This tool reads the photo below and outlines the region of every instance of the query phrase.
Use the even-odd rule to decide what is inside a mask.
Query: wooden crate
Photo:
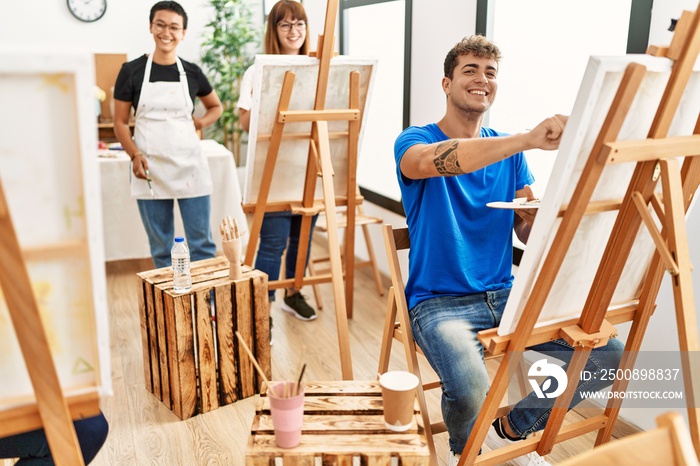
[[[138,294],[143,348],[145,386],[182,420],[259,393],[261,381],[250,360],[235,335],[235,330],[240,332],[268,378],[271,376],[269,319],[267,274],[243,265],[243,279],[231,281],[228,277],[229,262],[224,256],[191,263],[192,289],[187,295],[172,292],[172,268],[168,267],[140,273],[141,287]]]
[[[296,448],[284,449],[276,446],[268,396],[263,392],[258,402],[246,451],[246,466],[271,466],[277,464],[276,459],[281,457],[282,465],[315,465],[316,458],[320,458],[324,466],[353,465],[353,458],[358,457],[362,466],[391,465],[392,457],[397,458],[400,466],[427,466],[431,458],[418,405],[415,403],[413,424],[407,432],[395,432],[387,429],[384,423],[381,390],[377,381],[333,381],[329,382],[305,382],[304,415],[301,442]]]

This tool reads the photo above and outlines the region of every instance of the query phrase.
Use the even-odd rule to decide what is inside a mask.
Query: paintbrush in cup
[[[298,375],[295,387],[295,393],[293,394],[297,395],[300,393],[301,381],[305,371],[306,366],[305,362],[301,368]]]
[[[303,362],[305,357],[306,345],[302,344],[298,362],[297,371],[296,370],[297,377],[293,380],[300,380],[303,373],[303,369],[305,365]],[[298,381],[294,388],[295,394],[298,394],[299,388]]]

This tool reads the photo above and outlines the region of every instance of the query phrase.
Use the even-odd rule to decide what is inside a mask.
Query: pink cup
[[[267,393],[270,400],[270,406],[275,435],[276,445],[282,448],[292,448],[296,446],[300,443],[303,423],[304,403],[304,393],[303,386],[299,387],[299,393],[295,394],[296,384],[292,382],[281,382],[275,384],[269,389]],[[284,397],[285,393],[290,396]]]

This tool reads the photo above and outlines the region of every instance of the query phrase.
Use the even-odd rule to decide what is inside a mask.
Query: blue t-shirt
[[[406,288],[409,309],[427,299],[440,296],[460,296],[512,287],[512,236],[514,213],[510,210],[488,208],[486,204],[493,201],[512,201],[516,191],[535,181],[522,152],[476,171],[458,176],[438,177],[416,180],[402,176],[400,162],[406,150],[416,144],[431,144],[449,139],[435,123],[420,127],[409,127],[398,136],[394,147],[397,171],[412,246],[409,251],[409,276]],[[496,137],[505,135],[488,128],[481,128],[480,137]]]

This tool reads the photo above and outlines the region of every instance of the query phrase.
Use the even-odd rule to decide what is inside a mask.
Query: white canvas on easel
[[[6,104],[7,111],[0,112],[0,126],[4,129],[0,142],[0,174],[13,223],[23,254],[65,398],[93,394],[101,396],[111,393],[111,374],[99,176],[98,172],[93,58],[91,54],[40,50],[19,50],[15,46],[12,50],[0,49],[0,100]],[[34,404],[34,390],[29,379],[4,299],[0,299],[0,412]]]
[[[553,173],[543,197],[498,330],[500,336],[513,334],[561,222],[559,211],[569,203],[627,65],[635,61],[647,67],[646,77],[620,132],[619,140],[640,140],[646,137],[671,72],[672,60],[646,55],[628,55],[611,57],[591,57],[563,138],[559,150]],[[617,209],[609,212],[583,217],[552,288],[539,317],[536,328],[580,316],[617,215]],[[640,228],[613,298],[612,305],[622,305],[638,298],[644,276],[655,250],[654,243],[645,228]],[[700,59],[696,64],[668,136],[691,134],[700,112]],[[634,168],[634,163],[607,165],[591,198],[591,203],[621,200],[625,194]]]
[[[294,71],[296,78],[288,110],[310,110],[314,108],[314,99],[317,85],[319,60],[309,56],[267,55],[257,55],[254,65],[254,85],[243,200],[244,205],[255,204],[263,175],[263,169],[269,145],[269,139],[277,113],[277,109],[285,72]],[[349,76],[351,71],[358,71],[360,75],[360,110],[363,116],[359,140],[360,147],[368,112],[364,111],[369,105],[374,81],[372,77],[375,72],[377,60],[339,55],[331,60],[325,109],[344,109],[348,107]],[[283,138],[278,155],[267,203],[302,200],[304,181],[306,173],[310,138]],[[337,196],[346,193],[347,169],[347,137],[331,137],[330,145],[333,164],[335,192]],[[290,122],[285,125],[285,134],[311,134],[311,122]],[[347,132],[348,121],[329,121],[327,125],[332,136],[334,132]],[[316,190],[316,198],[323,198],[320,182]]]

